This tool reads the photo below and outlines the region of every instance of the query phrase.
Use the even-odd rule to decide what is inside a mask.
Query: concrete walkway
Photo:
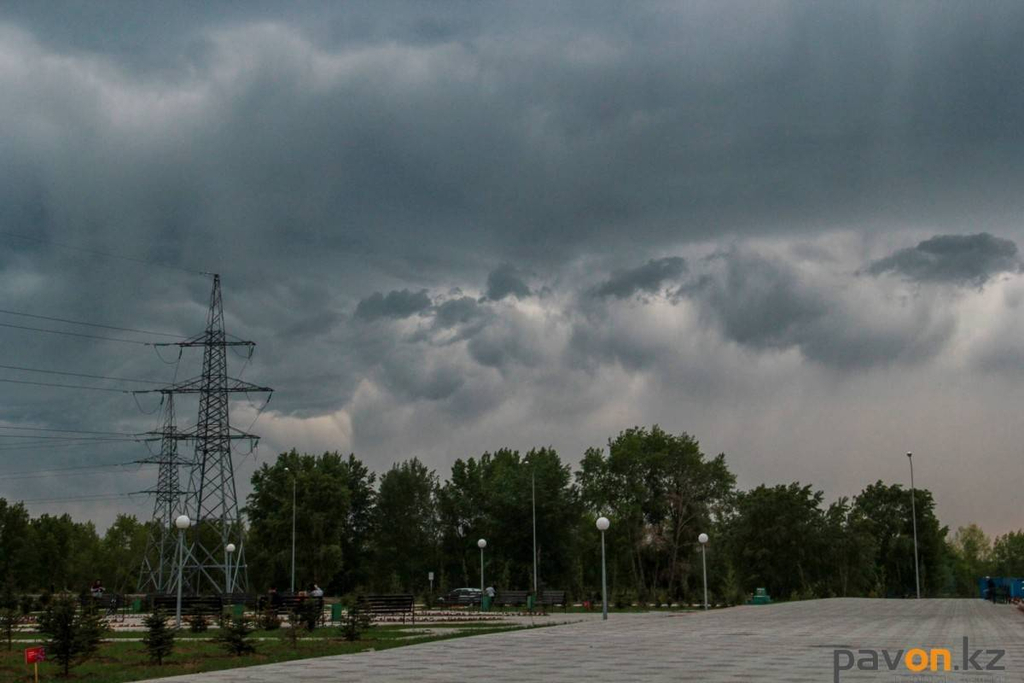
[[[949,648],[952,666],[963,669],[963,637],[969,638],[970,649],[1006,649],[1006,655],[996,664],[1005,670],[984,671],[993,656],[983,652],[968,665],[971,671],[913,673],[901,659],[891,672],[879,652],[879,671],[840,670],[840,681],[866,681],[996,683],[1024,681],[1024,615],[1014,607],[973,600],[895,600],[835,599],[762,606],[747,606],[701,613],[612,614],[607,622],[591,618],[561,626],[443,641],[383,651],[321,658],[164,679],[169,681],[297,681],[433,683],[443,681],[585,681],[589,683],[636,681],[835,681],[836,662],[845,670],[848,658],[835,650],[848,650],[869,665],[860,649],[887,649],[891,658],[911,648]]]

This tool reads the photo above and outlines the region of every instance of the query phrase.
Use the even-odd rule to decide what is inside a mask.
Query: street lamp
[[[606,570],[605,541],[605,531],[610,527],[610,522],[606,517],[602,516],[596,520],[596,525],[601,534],[602,570],[602,586],[603,620],[607,620],[608,614],[607,583]]]
[[[227,555],[226,580],[227,592],[229,595],[233,593],[233,586],[231,573],[233,552],[234,554],[236,547],[233,543],[229,543],[225,548]]]
[[[706,572],[706,545],[709,539],[708,535],[705,532],[698,535],[698,540],[701,546],[702,554],[703,577],[704,589],[704,609],[708,610],[707,570]]]
[[[538,557],[537,553],[536,500],[535,473],[535,464],[532,458],[527,457],[531,467],[531,488],[532,510],[533,552],[533,590],[536,601],[538,590]]]
[[[181,629],[182,587],[182,581],[184,557],[184,530],[190,527],[191,521],[187,515],[183,514],[175,519],[175,525],[178,530],[179,540],[179,548],[178,553],[179,557],[178,568],[177,594],[176,609],[176,628]]]
[[[485,588],[484,583],[484,550],[487,545],[487,541],[482,538],[478,540],[477,544],[480,551],[480,569],[481,577],[480,575],[481,587],[481,602],[483,597],[483,593]]]
[[[917,599],[921,598],[918,552],[918,546],[916,522],[916,496],[914,484],[912,453],[907,451],[907,455],[910,466],[911,485],[912,493],[912,514],[914,542],[915,576],[916,582],[916,591]]]
[[[292,514],[292,541],[291,564],[291,593],[295,595],[295,556],[296,534],[296,478],[295,473],[291,471],[288,467],[284,467],[285,471],[291,474],[293,481]]]

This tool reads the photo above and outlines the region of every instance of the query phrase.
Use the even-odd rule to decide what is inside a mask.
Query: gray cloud
[[[521,272],[514,265],[505,263],[489,273],[487,280],[487,297],[492,300],[500,300],[510,295],[520,298],[530,296],[531,290],[523,280]]]
[[[393,318],[398,319],[405,318],[423,311],[433,305],[426,289],[414,292],[407,289],[390,291],[387,295],[377,292],[358,302],[355,312],[356,317],[365,320],[372,320],[380,318]]]
[[[656,293],[665,283],[680,278],[686,271],[686,265],[684,259],[680,257],[665,257],[650,260],[644,265],[630,269],[617,271],[606,281],[596,287],[594,291],[596,296],[603,297],[613,296],[619,298],[627,298],[639,292]]]
[[[965,245],[931,240],[869,266],[901,277],[851,277],[879,242],[913,225],[952,235],[970,224],[1019,242],[1024,176],[1023,6],[1017,2],[966,4],[731,2],[428,5],[355,0],[344,3],[212,2],[186,14],[165,3],[4,3],[0,20],[0,230],[222,274],[229,331],[260,343],[252,363],[231,355],[231,371],[280,390],[254,430],[265,434],[265,448],[352,448],[378,469],[413,452],[435,466],[495,445],[556,444],[568,459],[629,423],[654,421],[703,436],[710,452],[728,448],[740,476],[818,477],[843,494],[857,490],[859,476],[817,456],[839,431],[852,443],[877,433],[879,451],[904,438],[954,458],[945,424],[991,436],[988,421],[1013,400],[1013,387],[990,386],[968,372],[986,359],[1011,379],[1020,353],[992,321],[1012,314],[1018,257],[996,238]],[[0,282],[6,308],[188,334],[203,327],[208,279],[0,237]],[[165,364],[150,351],[7,330],[0,335],[9,364],[164,380],[198,373],[196,354]],[[124,396],[0,386],[0,418],[55,427],[148,430],[155,422]],[[136,454],[122,450],[5,452],[0,464],[21,470],[28,459],[52,466],[131,460]],[[974,422],[941,419],[943,386],[978,387]],[[1013,438],[990,437],[987,465],[1018,450]],[[887,416],[920,405],[917,422],[893,432]],[[146,482],[110,481],[94,490],[141,490]],[[31,480],[23,493],[43,497],[55,483]],[[925,286],[937,282],[986,283],[985,289]],[[936,479],[955,501],[962,481]],[[184,400],[179,412],[194,419],[195,407]],[[256,413],[239,400],[232,415]]]
[[[939,235],[923,241],[914,247],[899,250],[889,256],[872,263],[868,270],[875,275],[890,272],[921,282],[950,282],[960,284],[982,284],[996,274],[1019,271],[1021,267],[1017,246],[1012,240],[997,238],[985,232],[971,235]]]

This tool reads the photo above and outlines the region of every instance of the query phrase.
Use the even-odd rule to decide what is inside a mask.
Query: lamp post
[[[229,595],[233,593],[232,571],[232,558],[237,546],[230,542],[225,549],[227,554],[226,579],[226,593]]]
[[[177,593],[176,610],[176,628],[181,629],[182,585],[184,554],[184,530],[190,527],[191,521],[187,515],[181,514],[175,521],[175,525],[178,530],[179,542],[178,557],[179,555],[178,570]]]
[[[285,471],[290,473],[292,477],[293,483],[292,510],[292,540],[291,563],[291,593],[295,595],[295,558],[296,536],[296,478],[295,473],[291,471],[288,467],[285,467]]]
[[[481,606],[482,608],[485,587],[484,580],[484,550],[487,545],[487,541],[482,538],[478,540],[477,544],[480,551],[480,570],[481,592]]]
[[[708,603],[707,577],[706,564],[706,545],[709,539],[708,535],[705,532],[698,535],[698,540],[701,546],[702,556],[703,575],[704,595],[704,609],[707,610],[709,606]]]
[[[531,485],[532,507],[533,543],[533,563],[534,567],[533,578],[533,585],[535,600],[537,599],[538,585],[538,566],[537,543],[536,520],[536,499],[535,476],[535,466],[531,459]]]
[[[601,533],[602,573],[602,619],[607,621],[608,615],[607,583],[606,570],[605,537],[605,531],[610,527],[610,522],[607,518],[602,516],[596,522],[596,526]]]
[[[912,516],[914,540],[915,575],[916,585],[916,594],[918,600],[921,596],[919,567],[917,531],[916,524],[916,496],[914,484],[913,469],[912,452],[906,452],[910,466],[911,485],[912,493]]]

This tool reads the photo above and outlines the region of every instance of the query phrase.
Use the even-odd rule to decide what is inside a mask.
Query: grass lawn
[[[270,632],[255,632],[252,637],[269,639],[255,641],[256,654],[240,657],[227,655],[219,644],[184,633],[176,642],[174,653],[160,666],[150,664],[141,642],[106,642],[92,659],[72,668],[68,679],[62,678],[60,668],[50,661],[40,666],[40,680],[71,680],[92,683],[117,683],[157,677],[204,672],[314,657],[354,653],[373,649],[378,650],[440,640],[519,629],[505,625],[471,626],[460,624],[450,626],[458,631],[443,635],[424,634],[418,626],[381,626],[370,628],[359,642],[345,642],[338,637],[338,630],[333,628],[317,629],[311,639],[298,641],[293,647],[281,630]],[[0,681],[32,681],[31,667],[25,665],[22,649],[28,644],[15,642],[12,651],[0,650]],[[208,638],[214,635],[212,631],[200,636]]]

